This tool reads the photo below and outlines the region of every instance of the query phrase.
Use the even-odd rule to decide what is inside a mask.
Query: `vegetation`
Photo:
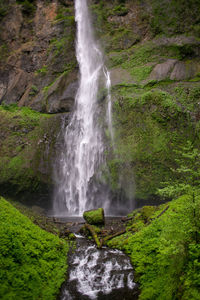
[[[97,225],[95,224],[99,225],[104,224],[104,212],[103,208],[99,208],[99,209],[89,211],[85,211],[83,215],[84,218],[88,224]]]
[[[200,65],[199,46],[200,24],[200,0],[150,0],[138,1],[116,0],[111,1],[99,0],[91,3],[92,18],[96,33],[108,58],[106,62],[116,84],[112,86],[114,145],[107,141],[106,158],[109,171],[105,171],[105,183],[110,185],[114,195],[118,193],[136,199],[137,205],[152,202],[173,201],[159,206],[146,206],[131,213],[127,225],[127,232],[114,238],[106,243],[110,246],[124,250],[130,257],[136,271],[136,279],[140,284],[141,292],[140,299],[156,300],[191,299],[199,299],[200,289],[200,190],[199,186],[200,170],[200,111],[199,107],[200,99]],[[3,24],[11,19],[11,10],[16,3],[23,14],[23,19],[19,25],[21,29],[17,42],[10,29],[19,27],[9,23],[0,30],[0,59],[3,81],[2,90],[4,94],[4,81],[11,85],[9,80],[13,75],[9,73],[16,61],[19,69],[23,65],[23,75],[27,64],[30,68],[29,92],[19,91],[28,96],[24,103],[30,103],[43,93],[44,110],[48,107],[47,98],[53,85],[59,77],[64,74],[69,77],[69,84],[74,81],[77,64],[74,53],[75,27],[74,9],[70,1],[59,0],[55,10],[49,8],[52,1],[45,1],[40,21],[31,22],[36,8],[36,1],[30,0],[5,1],[0,0],[0,20]],[[1,243],[0,299],[54,299],[66,271],[66,255],[68,247],[65,242],[41,230],[21,215],[4,200],[0,198]],[[0,189],[7,194],[11,192],[15,194],[28,191],[31,195],[36,192],[43,195],[52,187],[52,159],[55,155],[55,144],[61,120],[60,115],[52,116],[36,112],[26,107],[19,107],[15,104],[7,105],[3,103],[0,108]],[[188,75],[182,80],[171,80],[169,74],[162,80],[151,78],[151,73],[156,65],[164,63],[169,59],[173,59],[182,65]],[[102,244],[98,239],[99,228],[90,225],[87,229],[101,248]],[[51,26],[47,27],[47,37],[43,33],[45,19],[51,20]],[[88,224],[96,216],[88,217]],[[33,65],[36,60],[38,64],[36,71]],[[103,235],[104,243],[108,240]],[[6,99],[7,103],[14,99]],[[7,60],[11,66],[6,66]]]
[[[0,186],[2,191],[13,194],[19,193],[21,191],[27,191],[32,192],[41,191],[46,189],[45,185],[50,184],[50,177],[45,178],[44,174],[39,171],[38,166],[42,163],[45,168],[51,168],[50,157],[56,137],[55,132],[59,123],[59,120],[55,120],[53,116],[44,114],[34,111],[27,107],[19,107],[15,104],[5,105],[0,106],[0,122],[2,138],[0,142]],[[48,155],[44,157],[43,152],[48,146]],[[48,130],[52,134],[48,134]]]
[[[17,3],[21,5],[22,5],[22,10],[24,13],[29,15],[30,14],[34,12],[36,8],[35,4],[35,0],[16,0]]]
[[[55,299],[57,293],[61,285],[64,280],[67,267],[66,258],[67,260],[68,245],[66,242],[51,234],[44,231],[37,226],[31,223],[29,219],[21,214],[4,199],[1,196],[0,201],[0,232],[1,238],[0,261],[1,265],[0,278],[1,282],[0,291],[0,297],[2,300],[7,299]]]
[[[176,151],[176,160],[177,167],[172,170],[179,175],[175,181],[165,182],[166,187],[157,191],[162,195],[175,198],[179,198],[159,207],[145,207],[138,211],[134,211],[132,215],[133,219],[127,226],[127,233],[108,242],[109,246],[116,247],[126,251],[130,256],[136,272],[136,277],[139,281],[141,285],[141,290],[140,299],[199,299],[200,279],[199,275],[200,271],[200,250],[199,246],[200,238],[200,199],[199,195],[200,191],[199,183],[200,161],[200,152],[188,141],[182,149]]]

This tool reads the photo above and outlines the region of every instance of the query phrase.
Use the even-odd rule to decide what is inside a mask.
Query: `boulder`
[[[99,208],[95,210],[93,210],[85,211],[83,215],[83,217],[88,224],[95,225],[103,225],[105,222],[104,216],[104,212],[103,208]]]
[[[191,61],[192,62],[178,62],[176,63],[172,73],[171,74],[170,79],[173,80],[184,80],[189,79],[195,77],[198,73],[200,69],[199,64],[195,62]]]
[[[123,84],[121,83],[126,82],[128,84],[133,84],[135,83],[132,78],[132,77],[128,71],[124,69],[117,67],[116,68],[112,68],[110,72],[110,74],[112,86],[119,84]]]
[[[177,62],[177,60],[173,59],[168,59],[166,62],[159,64],[156,65],[153,70],[150,76],[150,79],[153,80],[164,80],[169,78],[174,66]]]

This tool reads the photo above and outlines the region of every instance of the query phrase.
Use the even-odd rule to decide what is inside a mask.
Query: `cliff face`
[[[130,190],[128,182],[132,184],[135,179],[136,187],[136,200],[139,204],[151,201],[157,198],[157,188],[161,187],[163,182],[173,180],[174,173],[170,169],[176,167],[176,150],[182,148],[188,139],[195,147],[199,147],[200,93],[199,83],[200,79],[200,30],[200,1],[183,1],[153,0],[149,1],[128,1],[96,2],[91,6],[95,15],[94,20],[95,27],[100,29],[96,32],[101,40],[108,58],[107,62],[111,72],[112,81],[113,119],[115,134],[115,149],[113,155],[109,151],[108,162],[111,174],[111,185],[115,191],[122,187],[128,194]]]
[[[182,0],[178,1],[158,0],[143,1],[129,0],[96,1],[90,0],[90,4],[97,37],[100,41],[105,53],[105,60],[111,72],[112,82],[113,120],[115,132],[115,147],[114,154],[108,144],[108,163],[111,175],[108,180],[114,191],[124,190],[133,196],[133,190],[126,184],[136,182],[136,199],[145,199],[156,198],[156,191],[163,181],[172,177],[170,169],[175,163],[175,150],[184,145],[186,140],[190,140],[197,146],[199,142],[200,98],[200,90],[199,86],[200,76],[200,4],[198,0]],[[73,1],[66,0],[44,1],[21,1],[10,0],[6,2],[0,0],[0,103],[4,105],[16,104],[20,107],[26,106],[43,113],[57,114],[57,119],[61,120],[59,112],[69,112],[72,108],[77,87],[77,78],[78,70],[75,54],[75,26]],[[17,153],[7,153],[1,152],[1,159],[25,156],[19,148]],[[49,181],[51,171],[40,172],[40,179],[45,182]],[[36,159],[33,159],[34,170],[32,178],[36,178],[38,170]],[[56,135],[59,131],[59,126],[55,125],[53,119],[51,123]],[[7,148],[8,138],[3,138],[1,142],[2,147]],[[12,136],[13,131],[11,127],[6,133],[7,137]],[[28,145],[23,146],[28,152],[32,153]],[[6,130],[1,124],[2,133]],[[49,134],[48,124],[45,130]],[[37,144],[42,139],[38,136]],[[51,145],[54,150],[55,140]],[[0,172],[5,172],[2,165]],[[10,166],[11,173],[15,170]],[[9,180],[5,179],[4,184]]]
[[[1,43],[1,55],[0,60],[1,68],[0,79],[0,102],[5,104],[18,103],[19,106],[28,106],[36,110],[51,113],[65,111],[69,111],[73,103],[74,96],[77,86],[77,71],[74,47],[75,29],[73,2],[67,1],[62,3],[57,1],[11,1],[5,5],[7,10],[1,21],[0,39]]]

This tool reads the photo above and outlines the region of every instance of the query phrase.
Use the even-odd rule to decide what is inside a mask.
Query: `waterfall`
[[[96,246],[90,243],[80,236],[76,236],[76,249],[70,257],[69,256],[68,280],[62,287],[61,294],[59,298],[61,300],[65,300],[88,299],[86,300],[107,299],[129,299],[133,300],[138,299],[138,294],[137,292],[138,288],[134,280],[133,268],[128,257],[120,251],[115,249],[115,250],[105,247],[101,249],[97,249]]]
[[[58,186],[56,194],[56,199],[54,207],[57,213],[68,213],[72,215],[81,215],[84,210],[95,208],[95,206],[103,206],[106,211],[109,207],[109,200],[108,193],[98,183],[98,178],[100,175],[99,169],[104,161],[104,150],[102,129],[99,123],[100,109],[100,105],[98,102],[98,94],[100,83],[104,77],[105,85],[108,89],[107,114],[108,127],[113,138],[111,118],[110,74],[104,65],[103,56],[99,46],[95,40],[91,24],[90,14],[88,9],[87,0],[75,0],[75,19],[77,23],[77,31],[76,54],[80,70],[80,77],[79,88],[75,100],[75,107],[71,118],[64,135],[64,144],[59,166],[59,175],[57,179]],[[97,183],[94,184],[95,178]],[[95,198],[98,194],[98,199]]]

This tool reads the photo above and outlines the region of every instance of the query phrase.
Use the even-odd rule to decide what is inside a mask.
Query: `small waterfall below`
[[[110,86],[111,88],[110,74],[104,65],[103,56],[99,46],[95,40],[91,24],[87,0],[75,0],[75,17],[77,24],[77,33],[76,54],[80,69],[80,77],[79,88],[76,96],[74,112],[64,134],[64,144],[59,164],[59,169],[57,181],[57,187],[54,205],[54,210],[57,215],[61,214],[80,215],[86,210],[92,209],[96,207],[103,207],[108,214],[110,204],[108,190],[101,185],[99,180],[101,173],[100,168],[104,161],[104,147],[102,129],[99,123],[99,119],[101,110],[98,101],[98,95],[100,83],[104,82],[104,88],[108,89],[107,104],[107,121],[109,130],[113,139],[111,108],[111,103]],[[98,195],[98,202],[95,196]]]
[[[97,249],[96,246],[89,242],[84,238],[79,235],[77,238],[77,245],[76,250],[70,257],[69,263],[68,278],[67,282],[63,285],[59,299],[62,300],[96,300],[94,299],[103,300],[119,300],[117,299],[131,300],[138,299],[138,287],[134,281],[133,270],[129,259],[125,254],[118,250],[110,249],[105,247],[100,250]]]

